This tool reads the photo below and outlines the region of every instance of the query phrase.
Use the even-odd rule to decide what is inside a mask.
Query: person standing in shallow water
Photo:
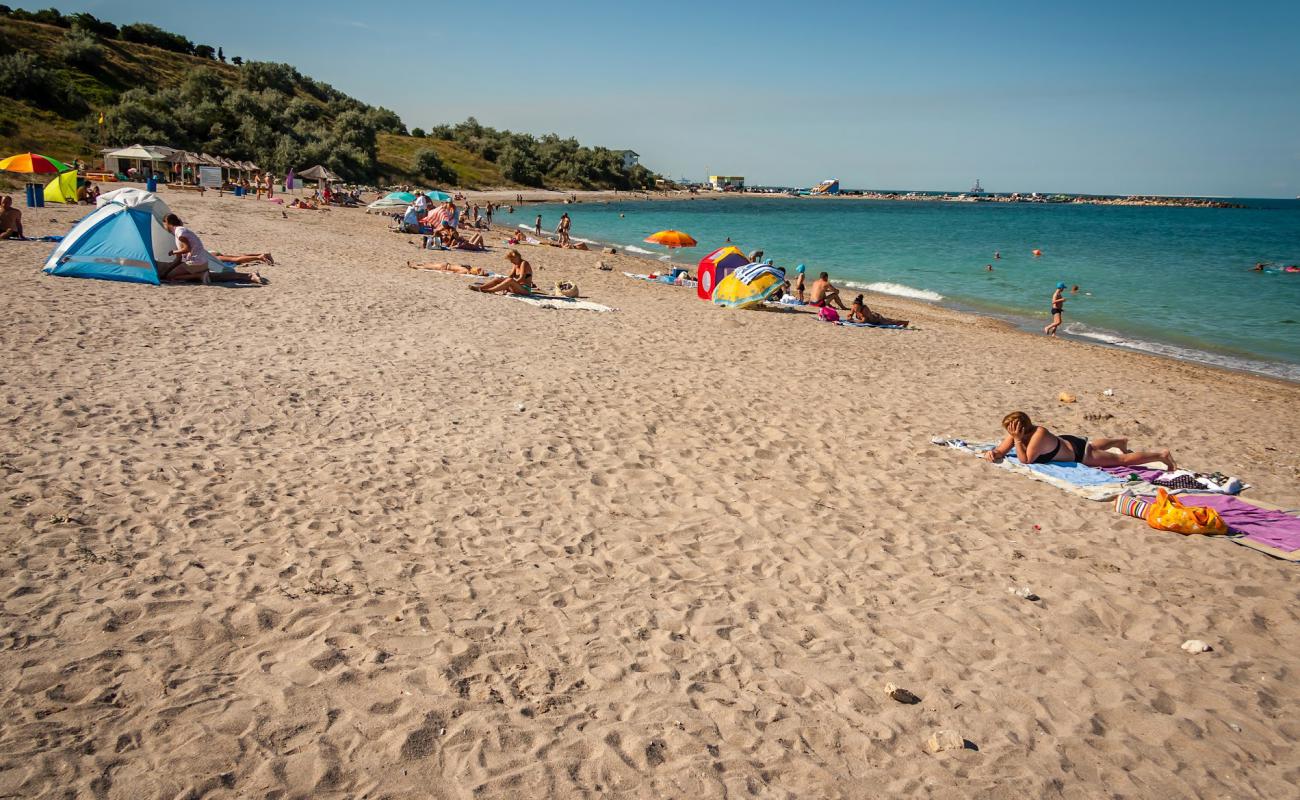
[[[1066,287],[1065,283],[1059,281],[1052,296],[1051,305],[1052,322],[1044,328],[1044,333],[1051,336],[1055,336],[1058,329],[1062,323],[1063,311],[1063,307],[1065,300],[1064,291]]]
[[[535,235],[540,238],[542,235],[542,214],[537,214],[535,222]]]

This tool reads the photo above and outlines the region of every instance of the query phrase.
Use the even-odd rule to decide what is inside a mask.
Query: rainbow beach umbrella
[[[653,234],[645,239],[644,241],[648,243],[657,244],[670,248],[692,247],[696,246],[697,242],[693,237],[683,232],[675,230],[664,230]]]
[[[55,174],[70,171],[72,167],[52,158],[42,155],[30,153],[21,153],[0,160],[0,171],[4,171],[29,174]]]

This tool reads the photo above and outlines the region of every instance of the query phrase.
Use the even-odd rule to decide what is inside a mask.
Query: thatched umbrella
[[[342,178],[321,165],[317,165],[308,169],[298,173],[298,177],[318,181],[318,191],[325,182],[341,182]]]

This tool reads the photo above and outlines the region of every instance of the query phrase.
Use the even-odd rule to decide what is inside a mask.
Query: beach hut
[[[162,151],[161,149],[135,144],[128,147],[112,150],[103,154],[107,170],[117,173],[126,173],[131,162],[138,162],[142,170],[148,168],[150,176],[156,170],[158,162],[166,162],[170,154]]]
[[[175,239],[161,224],[156,207],[160,205],[165,215],[165,204],[136,196],[105,202],[106,195],[101,197],[99,207],[81,221],[66,235],[45,264],[43,272],[55,276],[89,278],[159,285],[158,264],[169,262]]]

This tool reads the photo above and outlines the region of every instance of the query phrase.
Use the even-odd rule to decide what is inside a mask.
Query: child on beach
[[[1065,300],[1064,291],[1066,288],[1066,284],[1059,281],[1052,296],[1051,305],[1052,322],[1044,328],[1044,333],[1051,336],[1055,336],[1057,330],[1062,323],[1063,307]]]

